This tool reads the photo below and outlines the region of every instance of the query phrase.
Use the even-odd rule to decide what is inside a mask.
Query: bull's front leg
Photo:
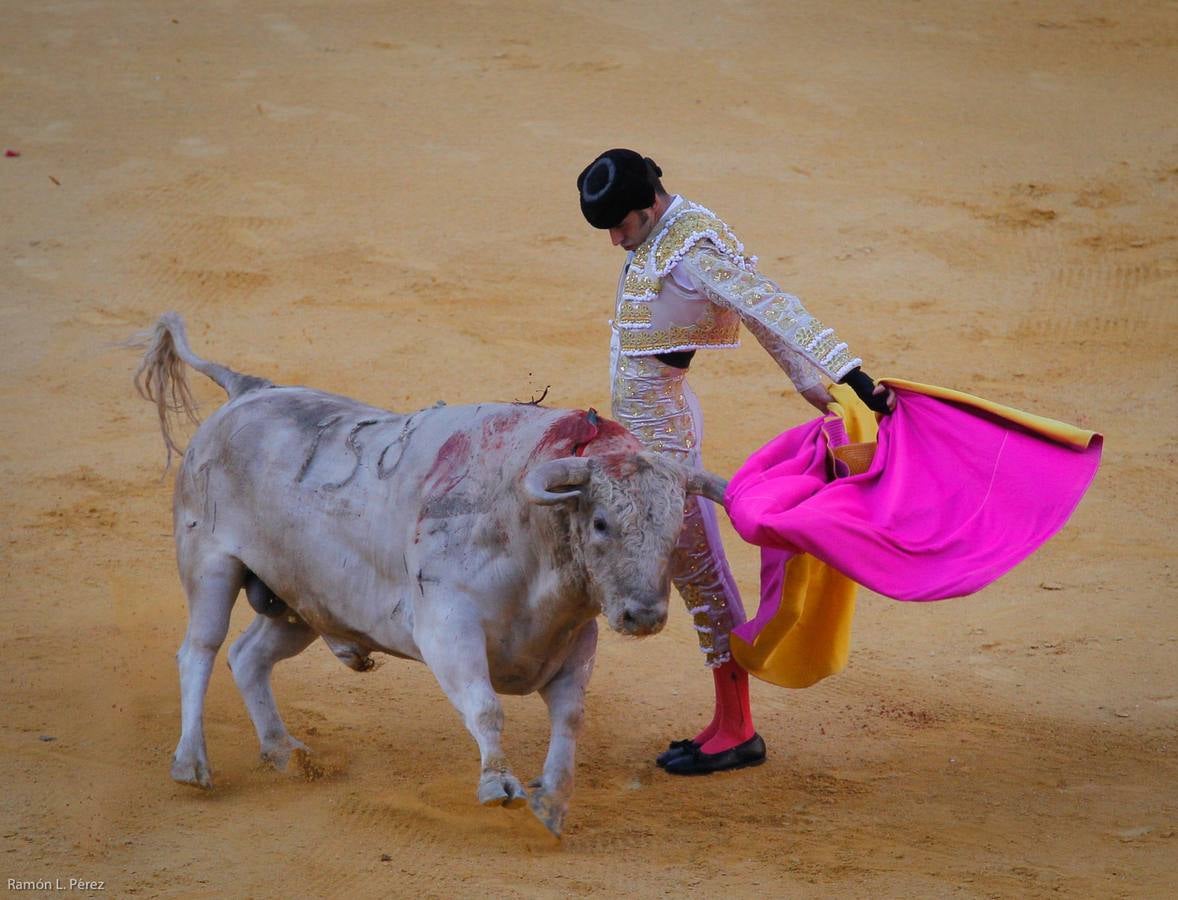
[[[455,614],[420,619],[414,636],[424,659],[449,699],[462,715],[465,725],[478,744],[481,758],[481,772],[477,795],[482,805],[518,808],[526,802],[527,794],[522,784],[509,770],[501,745],[503,722],[502,706],[491,685],[485,647],[485,635],[477,623],[461,621]]]
[[[597,622],[592,620],[582,627],[563,666],[540,692],[548,708],[551,724],[551,737],[542,777],[531,783],[530,807],[539,820],[559,838],[573,788],[576,740],[582,725],[585,695],[594,664],[597,640]]]

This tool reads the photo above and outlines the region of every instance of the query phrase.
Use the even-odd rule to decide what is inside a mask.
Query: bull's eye
[[[601,517],[595,517],[593,521],[593,527],[596,532],[600,534],[605,534],[608,530],[608,526],[606,520]]]

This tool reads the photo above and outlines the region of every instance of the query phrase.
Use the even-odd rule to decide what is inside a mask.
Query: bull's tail
[[[172,416],[186,419],[193,424],[198,424],[197,405],[186,379],[185,363],[199,371],[222,387],[232,399],[249,390],[270,385],[265,380],[235,372],[227,367],[203,359],[195,354],[188,345],[184,323],[176,312],[168,312],[161,316],[153,329],[140,336],[148,348],[133,379],[139,394],[157,406],[161,430],[167,450],[169,467],[173,453],[183,454],[174,437]]]

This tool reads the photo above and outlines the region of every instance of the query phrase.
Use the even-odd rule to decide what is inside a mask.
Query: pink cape
[[[750,641],[780,603],[781,565],[793,555],[807,553],[864,586],[897,600],[924,601],[972,594],[1001,576],[1037,549],[1063,526],[1093,479],[1100,461],[1102,437],[945,390],[890,382],[897,395],[897,409],[880,421],[876,454],[867,472],[829,482],[826,475],[826,447],[821,418],[789,430],[755,453],[731,479],[725,498],[727,511],[739,536],[763,549],[761,613],[736,631]]]

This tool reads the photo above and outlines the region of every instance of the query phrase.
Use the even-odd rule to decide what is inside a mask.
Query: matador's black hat
[[[611,149],[598,156],[577,178],[582,214],[594,228],[605,229],[615,227],[633,210],[647,209],[654,204],[656,194],[654,185],[663,172],[653,160],[628,149]]]

